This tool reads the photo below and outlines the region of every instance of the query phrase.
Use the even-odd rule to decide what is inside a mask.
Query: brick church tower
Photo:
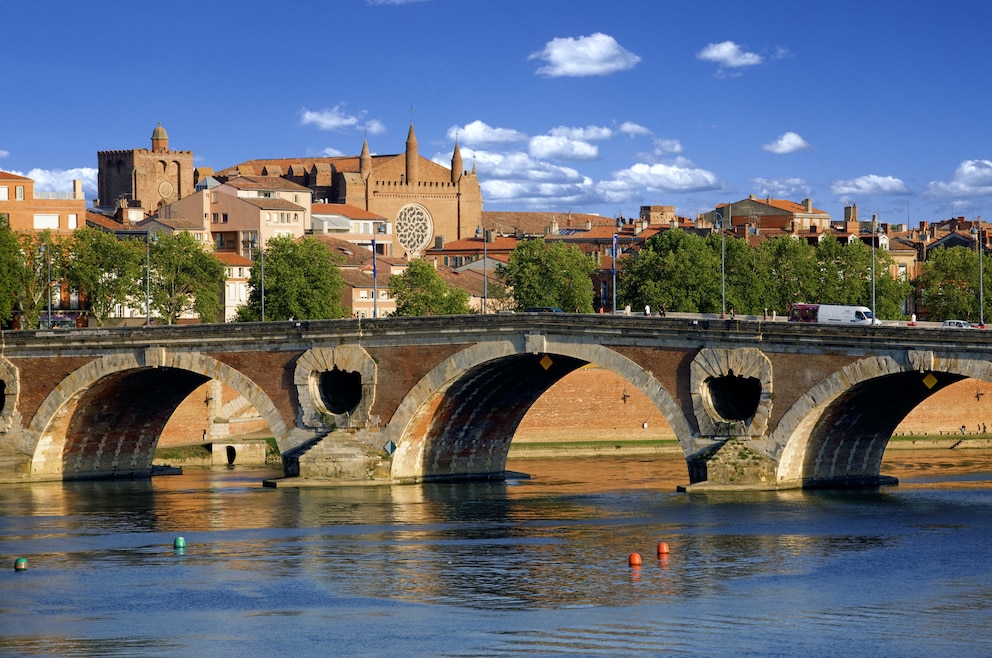
[[[147,215],[161,207],[193,193],[194,189],[193,170],[193,151],[170,151],[168,134],[160,122],[153,132],[151,138],[151,149],[142,149],[103,151],[98,152],[98,196],[96,206],[105,209],[114,209],[121,206],[122,201],[126,201],[129,207],[141,207]]]

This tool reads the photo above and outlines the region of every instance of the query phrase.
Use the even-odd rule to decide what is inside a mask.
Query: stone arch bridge
[[[968,377],[992,382],[992,336],[985,332],[893,327],[826,327],[773,322],[556,314],[504,315],[232,324],[142,328],[4,332],[0,338],[0,482],[149,476],[159,433],[179,404],[202,383],[217,379],[251,403],[272,429],[289,477],[367,479],[383,475],[400,482],[503,477],[507,453],[517,425],[541,394],[571,371],[590,363],[613,371],[644,393],[670,422],[686,457],[689,490],[726,487],[779,488],[879,485],[881,457],[893,430],[915,406],[945,386]]]

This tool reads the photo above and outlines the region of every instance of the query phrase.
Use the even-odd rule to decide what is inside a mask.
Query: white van
[[[967,321],[957,320],[945,320],[940,327],[943,329],[972,329],[973,325]]]
[[[857,324],[880,325],[881,321],[873,317],[871,310],[863,306],[856,306],[796,303],[790,307],[789,322],[798,322],[832,324]]]

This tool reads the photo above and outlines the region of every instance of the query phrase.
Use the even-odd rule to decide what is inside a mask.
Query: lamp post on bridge
[[[44,243],[39,246],[39,253],[43,256],[47,256],[47,279],[46,294],[48,299],[47,302],[47,328],[52,329],[52,293],[51,289],[52,285],[51,268],[51,252]]]
[[[984,288],[983,267],[984,245],[981,229],[977,225],[973,225],[971,231],[972,234],[975,239],[978,253],[979,265],[979,282],[980,286],[979,307],[979,326],[984,328]],[[982,221],[979,218],[979,223]]]
[[[150,231],[145,231],[146,245],[146,326],[150,326],[150,247],[153,243],[157,244],[158,236]]]
[[[264,266],[264,245],[260,242],[258,233],[254,233],[251,244],[253,251],[258,250],[260,266],[260,318],[263,323],[265,320],[265,289]]]
[[[373,318],[378,318],[378,299],[377,276],[377,257],[376,234],[385,234],[386,230],[386,222],[376,221],[374,224],[371,243],[373,260]]]
[[[871,291],[872,313],[872,325],[878,323],[876,311],[876,275],[875,254],[876,242],[881,233],[881,228],[878,223],[877,218],[877,214],[873,214],[872,221],[871,239],[872,255],[871,283],[872,283]]]
[[[726,319],[726,300],[725,277],[725,232],[723,224],[723,215],[719,212],[715,212],[716,222],[716,227],[719,229],[721,237],[721,319]],[[732,216],[732,207],[728,206],[728,218]]]
[[[482,313],[483,315],[487,314],[488,300],[488,292],[487,285],[488,281],[487,272],[487,249],[488,237],[486,232],[480,224],[476,231],[476,236],[481,238],[483,242],[483,300]]]

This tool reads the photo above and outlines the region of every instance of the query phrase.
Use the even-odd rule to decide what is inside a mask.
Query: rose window
[[[428,211],[420,205],[410,204],[401,209],[397,216],[394,229],[400,245],[411,255],[418,254],[429,246],[433,231],[433,221]]]

